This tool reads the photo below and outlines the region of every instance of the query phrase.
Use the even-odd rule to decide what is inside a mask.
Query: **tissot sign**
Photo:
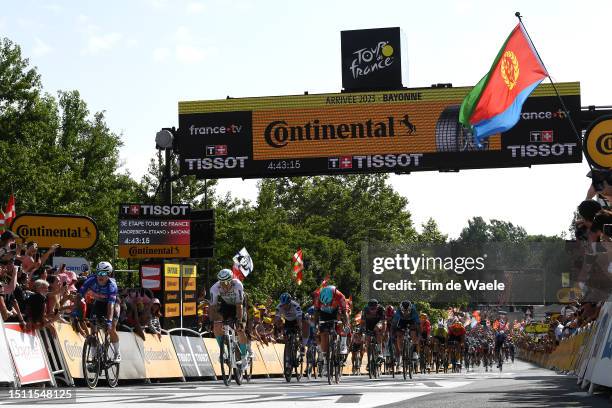
[[[401,172],[530,166],[536,164],[581,162],[581,142],[577,139],[551,85],[544,84],[539,86],[525,102],[520,121],[510,131],[490,137],[482,150],[474,147],[471,136],[458,122],[460,104],[471,88],[455,88],[409,89],[396,91],[247,98],[206,101],[180,102],[178,144],[181,174],[207,178],[243,177],[248,178],[381,172]],[[556,84],[571,115],[577,119],[580,111],[580,85],[576,82]]]
[[[341,36],[342,74],[342,84],[344,89],[349,91],[383,89],[398,89],[402,87],[402,81],[400,33],[400,27],[388,28],[342,31]]]

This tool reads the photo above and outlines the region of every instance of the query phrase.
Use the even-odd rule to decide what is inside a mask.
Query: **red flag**
[[[4,216],[5,226],[9,228],[13,220],[16,216],[16,211],[14,195],[12,193],[9,198],[9,199]]]
[[[5,217],[4,212],[3,212],[0,207],[0,231],[3,231],[5,228]]]
[[[298,285],[301,285],[303,278],[302,272],[304,268],[302,249],[298,248],[297,252],[293,255],[292,259],[293,271],[293,276],[296,281]]]
[[[232,270],[234,278],[239,280],[242,281],[246,278],[245,277],[242,273],[238,264],[234,264],[232,267]]]

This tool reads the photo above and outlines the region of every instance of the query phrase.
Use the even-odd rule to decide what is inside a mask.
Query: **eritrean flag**
[[[518,122],[523,104],[529,95],[548,74],[542,62],[538,56],[522,25],[518,24],[509,36],[500,50],[489,71],[470,92],[466,97],[461,106],[459,118],[460,123],[471,130],[476,143],[480,146],[483,139],[492,135],[509,130]]]

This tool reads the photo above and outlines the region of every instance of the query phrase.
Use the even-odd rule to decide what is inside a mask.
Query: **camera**
[[[17,244],[14,242],[13,242],[9,244],[9,250],[12,251],[16,251],[17,247]]]

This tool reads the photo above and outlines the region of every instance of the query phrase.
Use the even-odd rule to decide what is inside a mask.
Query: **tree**
[[[442,234],[440,231],[436,222],[433,218],[429,218],[427,222],[422,225],[422,233],[418,235],[417,241],[420,243],[435,244],[442,244],[446,242],[448,238],[448,235]]]

